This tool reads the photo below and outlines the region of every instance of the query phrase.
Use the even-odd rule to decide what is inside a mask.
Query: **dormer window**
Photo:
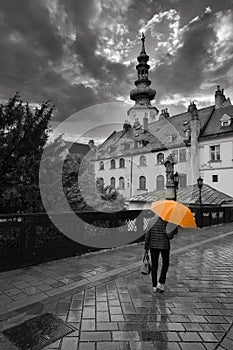
[[[172,135],[168,135],[170,136],[166,136],[166,140],[169,144],[170,143],[174,140],[173,139]]]
[[[221,127],[226,127],[231,125],[232,119],[229,115],[225,114],[221,117],[220,121],[221,123]]]

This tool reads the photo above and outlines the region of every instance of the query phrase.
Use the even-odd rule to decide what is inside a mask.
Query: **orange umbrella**
[[[184,205],[178,202],[171,200],[162,200],[160,201],[154,202],[151,206],[151,210],[159,216],[165,221],[178,225],[185,228],[197,228],[196,223],[192,213],[190,209]]]

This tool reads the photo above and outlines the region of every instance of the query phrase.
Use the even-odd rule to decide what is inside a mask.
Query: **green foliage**
[[[6,103],[0,106],[0,180],[0,212],[2,213],[43,211],[43,207],[41,202],[39,188],[39,165],[44,146],[48,138],[49,124],[53,109],[49,102],[44,103],[33,112],[28,103],[23,103],[18,93]]]

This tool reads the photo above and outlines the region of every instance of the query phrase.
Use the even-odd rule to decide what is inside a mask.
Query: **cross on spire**
[[[145,36],[143,32],[141,34],[142,48],[141,53],[146,53],[145,50]]]

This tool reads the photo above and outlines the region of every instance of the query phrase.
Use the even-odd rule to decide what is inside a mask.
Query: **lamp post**
[[[174,199],[176,202],[177,198],[177,193],[179,181],[179,176],[177,171],[173,174],[174,190]]]
[[[203,217],[202,212],[202,193],[201,193],[203,185],[203,179],[200,175],[199,178],[198,177],[197,182],[199,190],[199,211],[200,215],[199,213],[200,221],[200,227],[202,227],[203,220],[201,219],[203,219],[202,215]]]

